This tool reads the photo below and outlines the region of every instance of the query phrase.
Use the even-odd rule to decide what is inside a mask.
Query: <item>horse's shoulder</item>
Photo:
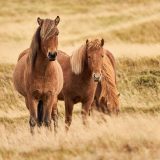
[[[18,61],[25,55],[29,53],[30,49],[29,48],[20,53],[19,58],[18,56]]]

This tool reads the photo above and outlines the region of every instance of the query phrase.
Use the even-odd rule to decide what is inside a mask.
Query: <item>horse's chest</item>
[[[47,94],[45,95],[50,94],[55,94],[56,90],[56,87],[54,82],[55,80],[53,81],[52,79],[51,81],[49,77],[36,77],[32,82],[30,86],[30,90],[35,97],[40,97],[42,95]]]
[[[95,90],[95,85],[87,84],[83,84],[79,85],[81,84],[77,85],[79,84],[75,85],[75,86],[71,88],[70,93],[71,96],[74,103],[81,102],[87,99],[88,99],[92,98]]]

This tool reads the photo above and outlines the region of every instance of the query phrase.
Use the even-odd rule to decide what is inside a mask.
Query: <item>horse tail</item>
[[[37,110],[38,114],[37,112],[38,118],[38,122],[39,126],[41,126],[43,121],[43,101],[41,99],[38,104],[38,109]]]

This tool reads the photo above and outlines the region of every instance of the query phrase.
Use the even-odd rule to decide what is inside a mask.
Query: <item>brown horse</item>
[[[103,65],[102,74],[103,78],[102,78],[101,82],[98,83],[95,96],[95,100],[93,104],[93,106],[96,106],[96,109],[103,112],[104,113],[113,113],[117,114],[119,111],[119,93],[117,89],[116,78],[116,68],[115,59],[112,53],[107,50],[104,49],[104,53]]]
[[[62,68],[64,76],[64,85],[61,94],[58,96],[59,100],[64,100],[65,102],[65,117],[66,128],[67,130],[70,125],[72,120],[72,117],[73,105],[79,102],[83,103],[82,104],[82,113],[83,123],[85,123],[88,114],[92,103],[94,99],[95,92],[97,85],[98,81],[102,80],[101,79],[101,74],[103,58],[103,49],[104,39],[100,40],[96,39],[92,41],[86,41],[86,43],[79,48],[70,56],[61,51],[59,51],[58,58],[58,60]]]
[[[51,118],[55,119],[54,120],[54,126],[55,132],[57,125],[57,97],[61,90],[63,86],[63,75],[62,70],[59,64],[56,59],[57,54],[58,40],[58,34],[59,32],[57,26],[60,20],[59,15],[54,20],[48,19],[44,19],[36,18],[39,25],[34,35],[29,49],[26,50],[21,53],[18,59],[18,62],[14,70],[13,79],[15,87],[18,92],[25,97],[25,101],[26,105],[29,110],[30,114],[30,118],[29,122],[31,130],[33,134],[35,125],[41,126],[44,121],[46,127],[51,127]]]

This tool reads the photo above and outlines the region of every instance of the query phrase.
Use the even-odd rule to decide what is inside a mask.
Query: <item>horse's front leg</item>
[[[35,99],[31,97],[27,97],[26,100],[26,105],[29,110],[30,114],[30,120],[29,121],[31,134],[34,134],[34,129],[36,125],[37,121],[37,109],[38,101]]]
[[[88,102],[83,102],[82,105],[82,112],[81,110],[83,124],[86,125],[87,123],[87,118],[89,114],[90,108],[91,110],[92,101],[86,101]]]
[[[58,101],[57,96],[55,96],[52,107],[52,118],[54,122],[54,129],[55,135],[57,133],[58,123],[58,115],[57,102]]]

